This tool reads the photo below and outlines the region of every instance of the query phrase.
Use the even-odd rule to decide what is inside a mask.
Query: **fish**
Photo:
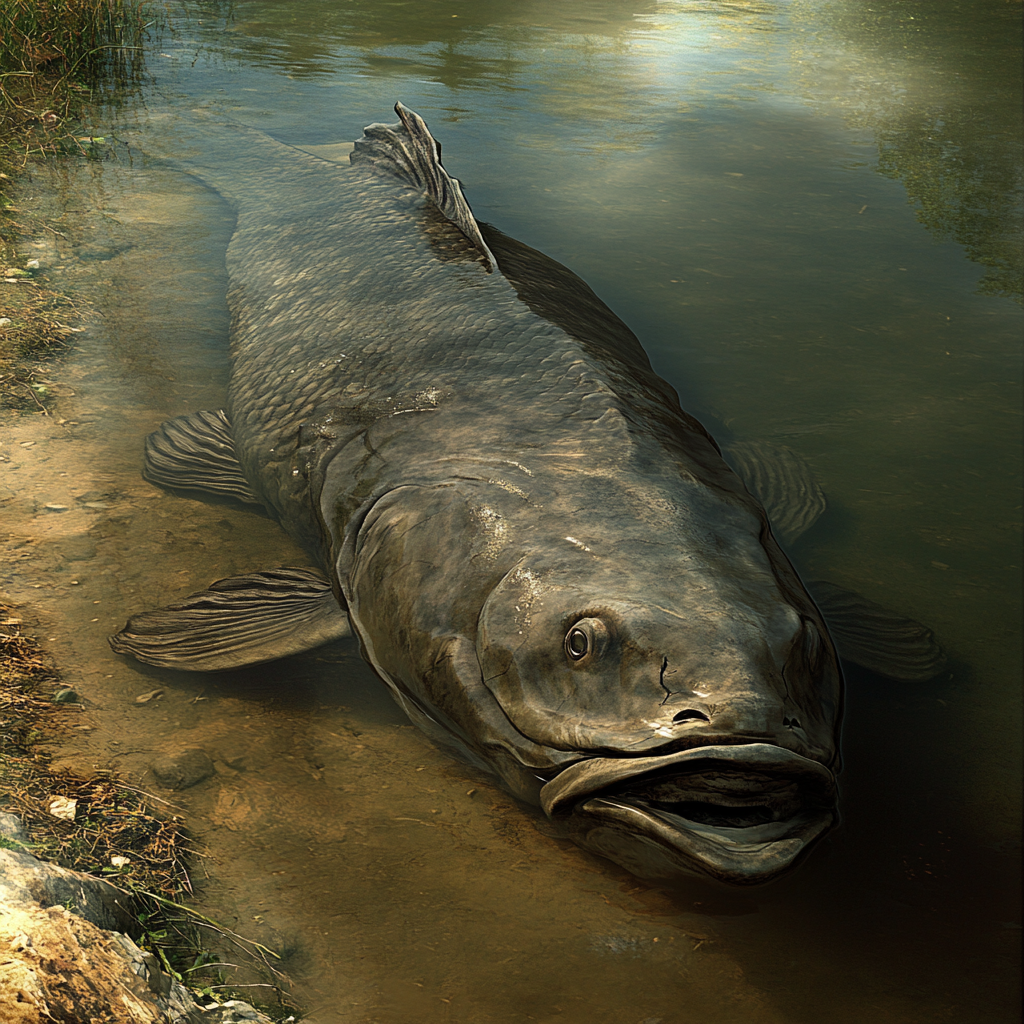
[[[227,251],[231,371],[225,408],[190,413],[166,422],[146,439],[144,476],[161,487],[263,507],[310,554],[309,566],[277,567],[222,580],[170,607],[137,613],[109,640],[114,651],[154,665],[192,671],[219,671],[274,660],[350,636],[405,713],[434,743],[489,774],[580,846],[642,877],[748,886],[768,882],[791,870],[837,823],[843,673],[829,626],[776,537],[762,502],[727,463],[717,443],[654,370],[638,338],[572,270],[476,218],[422,117],[398,103],[398,123],[369,125],[348,151],[347,165],[234,124],[197,130],[185,166],[233,204],[238,221]]]

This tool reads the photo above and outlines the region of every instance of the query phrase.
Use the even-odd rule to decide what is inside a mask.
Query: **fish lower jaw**
[[[791,868],[797,859],[836,822],[832,809],[808,810],[782,819],[756,820],[767,812],[765,805],[737,800],[694,803],[703,808],[702,821],[683,816],[693,812],[691,803],[674,809],[625,800],[615,796],[595,796],[576,807],[568,822],[570,837],[583,848],[614,861],[640,877],[666,879],[690,875],[731,885],[758,885],[772,881]]]

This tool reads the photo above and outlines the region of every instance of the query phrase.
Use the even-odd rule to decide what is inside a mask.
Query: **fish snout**
[[[816,731],[809,720],[805,725],[797,708],[783,696],[774,692],[774,688],[747,686],[742,689],[730,688],[730,692],[706,694],[700,700],[691,690],[669,694],[648,721],[652,731],[668,747],[684,748],[709,743],[769,742],[826,763],[832,758],[830,735],[815,736]]]

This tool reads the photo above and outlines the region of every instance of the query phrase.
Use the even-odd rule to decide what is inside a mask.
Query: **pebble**
[[[0,327],[6,326],[12,322],[11,318],[5,317],[0,317]]]
[[[68,510],[68,506],[55,503],[47,503],[44,507],[46,510],[54,512],[62,512]]]
[[[78,702],[79,698],[78,694],[72,688],[64,688],[57,691],[53,697],[53,701],[57,703],[74,703]]]
[[[59,796],[55,796],[50,799],[47,809],[52,816],[59,818],[63,820],[74,821],[76,813],[77,803],[77,799]]]
[[[215,771],[214,764],[206,752],[199,748],[188,748],[177,753],[164,755],[156,759],[151,765],[152,771],[160,783],[167,788],[177,790],[188,788],[212,776]]]

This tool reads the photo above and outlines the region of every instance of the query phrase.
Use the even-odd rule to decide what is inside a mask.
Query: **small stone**
[[[199,748],[188,748],[177,753],[164,755],[160,757],[150,765],[159,782],[167,788],[177,790],[188,788],[212,776],[215,771],[214,764],[206,752]]]
[[[115,867],[120,868],[127,866],[131,861],[128,857],[118,855],[110,858],[110,864]]]
[[[11,319],[7,317],[0,317],[0,327],[4,327],[12,323]]]
[[[40,269],[40,261],[37,259],[32,259],[27,261],[25,265],[27,270],[36,270]]]
[[[68,511],[68,506],[56,503],[47,503],[43,506],[47,511],[56,512]]]
[[[77,803],[77,799],[62,797],[54,797],[49,801],[48,810],[51,815],[62,820],[74,821],[76,812]]]
[[[138,704],[144,704],[149,702],[162,696],[165,691],[162,689],[156,689],[143,694],[136,697],[135,702]]]
[[[71,688],[64,688],[57,691],[53,697],[53,701],[57,703],[74,703],[78,702],[79,698],[78,694]]]

